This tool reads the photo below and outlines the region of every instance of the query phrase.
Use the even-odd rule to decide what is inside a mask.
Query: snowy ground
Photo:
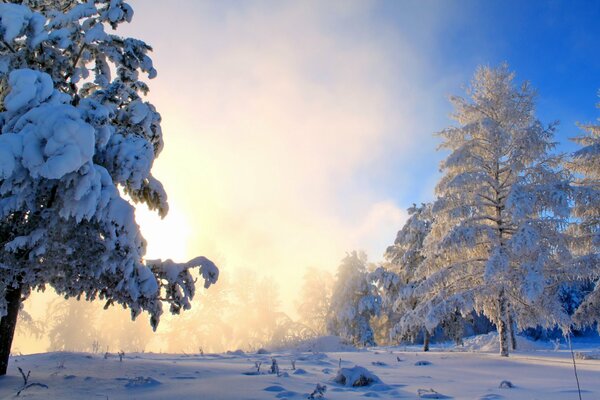
[[[321,352],[280,352],[269,354],[172,355],[162,354],[127,354],[121,363],[116,355],[105,359],[104,355],[75,353],[50,353],[12,357],[8,375],[0,379],[0,399],[13,398],[22,385],[22,379],[17,369],[18,365],[26,372],[31,370],[30,381],[47,385],[48,389],[35,386],[23,391],[18,398],[41,399],[236,399],[306,399],[318,383],[327,385],[326,399],[405,398],[416,399],[420,389],[432,389],[446,398],[463,399],[578,399],[570,354],[563,346],[556,352],[552,343],[535,343],[522,339],[519,343],[527,350],[519,351],[506,360],[493,353],[472,350],[494,349],[494,336],[482,336],[466,341],[464,350],[439,347],[428,353],[422,353],[411,347],[375,348],[363,351]],[[600,399],[600,359],[600,341],[580,340],[574,343],[582,358],[576,361],[584,399]],[[341,357],[343,369],[359,364],[377,375],[383,382],[362,388],[347,387],[333,382]],[[282,377],[267,373],[273,356],[278,360]],[[262,361],[261,375],[245,375],[256,370],[254,366],[256,361]],[[501,381],[510,381],[515,388],[499,388]],[[296,362],[296,371],[292,370],[291,360]],[[420,392],[425,399],[430,394]]]

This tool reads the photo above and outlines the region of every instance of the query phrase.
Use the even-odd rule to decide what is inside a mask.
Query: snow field
[[[26,372],[31,370],[30,382],[37,382],[48,385],[48,389],[33,387],[24,391],[19,397],[33,399],[217,399],[306,399],[319,383],[328,386],[324,399],[343,400],[374,398],[386,399],[397,398],[415,399],[424,398],[484,399],[536,399],[561,400],[577,398],[577,389],[573,373],[570,353],[566,350],[547,350],[549,343],[542,343],[537,349],[519,352],[506,359],[495,354],[469,351],[468,345],[464,350],[439,348],[427,353],[418,352],[416,347],[372,348],[368,350],[319,353],[278,352],[269,354],[243,353],[194,355],[176,355],[145,353],[126,354],[122,362],[114,354],[105,359],[102,354],[68,353],[49,353],[11,357],[8,376],[0,378],[0,398],[12,398],[22,385],[22,379],[17,369],[18,365]],[[600,399],[600,360],[578,359],[577,364],[584,399]],[[341,360],[341,368],[349,369],[357,365],[365,368],[382,381],[366,387],[351,387],[334,382]],[[576,351],[582,354],[598,352],[598,342],[576,343]],[[273,358],[277,360],[281,375],[268,374]],[[502,381],[511,382],[514,388],[499,388]],[[256,361],[261,362],[260,374],[256,374]],[[485,345],[485,338],[478,337],[473,340]],[[292,360],[297,368],[292,370]]]

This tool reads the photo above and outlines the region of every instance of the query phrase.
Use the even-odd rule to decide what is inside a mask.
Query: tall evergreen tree
[[[140,75],[153,79],[157,73],[148,54],[152,47],[137,39],[121,37],[106,31],[132,19],[133,9],[122,0],[24,0],[0,3],[0,268],[0,376],[5,374],[20,305],[33,289],[44,289],[48,284],[65,297],[103,300],[108,306],[117,302],[129,308],[133,318],[147,310],[153,327],[158,324],[164,302],[174,314],[188,308],[195,291],[194,280],[188,269],[199,265],[206,287],[217,281],[218,270],[210,260],[200,257],[183,264],[144,260],[146,244],[135,221],[134,209],[123,193],[135,202],[143,202],[164,217],[168,210],[166,195],[160,182],[151,175],[151,167],[163,148],[161,119],[154,106],[143,99],[149,88]]]
[[[415,295],[421,299],[416,309],[400,321],[406,330],[416,322],[425,321],[426,328],[431,329],[456,310],[465,316],[475,310],[484,314],[495,324],[499,332],[501,355],[509,356],[508,336],[513,327],[569,325],[569,318],[562,308],[559,300],[557,283],[566,278],[570,253],[563,232],[569,219],[569,178],[560,168],[560,157],[552,155],[554,124],[544,127],[534,116],[534,92],[527,81],[518,87],[513,83],[514,75],[505,64],[495,68],[479,67],[468,91],[469,98],[451,97],[456,110],[454,118],[459,124],[440,132],[443,142],[440,147],[451,152],[441,165],[443,176],[436,187],[437,199],[433,207],[434,222],[425,242],[426,258],[415,275],[424,279],[415,290]]]

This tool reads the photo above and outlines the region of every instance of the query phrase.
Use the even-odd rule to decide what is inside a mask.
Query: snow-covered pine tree
[[[473,310],[483,313],[495,324],[499,332],[501,355],[509,356],[508,335],[515,327],[569,325],[569,318],[560,305],[558,283],[568,278],[569,251],[563,232],[569,221],[569,180],[567,174],[560,170],[560,157],[552,155],[554,125],[544,127],[534,116],[534,92],[527,82],[517,87],[513,83],[514,76],[505,64],[496,68],[479,67],[468,91],[470,99],[455,97],[451,99],[456,109],[454,116],[459,125],[443,130],[439,135],[444,139],[441,148],[451,151],[440,167],[444,174],[436,188],[438,198],[433,206],[434,222],[425,242],[427,257],[415,275],[425,278],[414,291],[420,300],[416,308],[402,319],[403,330],[422,323],[429,329],[439,324],[444,317],[458,309],[465,317]]]
[[[575,257],[575,269],[578,273],[579,277],[595,283],[595,288],[584,300],[574,314],[574,322],[581,326],[596,324],[600,332],[600,125],[582,125],[585,134],[572,139],[582,147],[574,153],[566,165],[579,176],[574,182],[575,204],[572,211],[577,223],[572,226],[574,231],[573,250]]]
[[[134,218],[134,208],[122,195],[143,203],[163,216],[167,213],[166,195],[160,182],[151,175],[151,166],[163,147],[160,117],[153,106],[141,98],[149,89],[139,74],[153,78],[157,75],[148,53],[152,48],[140,40],[121,37],[106,31],[132,19],[133,9],[122,0],[24,0],[0,3],[0,268],[0,375],[5,374],[20,305],[33,289],[44,289],[48,284],[63,296],[105,301],[107,306],[117,303],[130,308],[133,319],[146,310],[153,328],[158,324],[164,302],[173,314],[189,307],[195,290],[190,268],[199,266],[206,288],[218,279],[218,268],[209,260],[201,256],[183,264],[158,260],[144,260],[145,244]]]
[[[329,311],[327,327],[330,333],[352,341],[356,346],[375,346],[374,334],[370,324],[371,317],[379,314],[381,307],[381,300],[369,278],[366,255],[353,251],[344,258],[338,269]]]
[[[418,301],[416,297],[412,295],[412,290],[416,283],[415,278],[415,271],[424,260],[423,245],[425,239],[431,228],[432,219],[431,204],[427,203],[420,206],[413,205],[408,211],[410,216],[402,228],[398,233],[393,245],[388,247],[385,254],[386,268],[378,268],[372,276],[380,291],[382,299],[382,308],[388,319],[389,331],[390,338],[403,338],[414,337],[423,327],[413,326],[411,332],[401,331],[400,319],[406,312],[415,308]],[[428,351],[430,332],[424,329],[424,350]]]

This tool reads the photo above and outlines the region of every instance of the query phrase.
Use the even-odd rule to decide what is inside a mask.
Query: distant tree
[[[299,317],[299,321],[313,330],[315,335],[320,336],[325,335],[327,331],[327,316],[332,295],[333,281],[333,276],[326,271],[321,271],[312,267],[307,269],[303,277],[303,282],[297,303],[297,310]]]
[[[280,312],[276,319],[275,329],[273,330],[272,334],[267,343],[267,347],[277,349],[289,349],[309,339],[314,338],[314,331],[306,325],[303,324],[297,321],[292,320],[289,316],[282,312]]]
[[[369,278],[369,273],[365,254],[354,251],[345,257],[338,269],[328,316],[328,332],[352,341],[357,346],[375,346],[373,329],[370,324],[371,317],[379,315],[381,308],[381,298],[376,294],[376,289]]]
[[[576,220],[572,226],[573,240],[572,244],[575,257],[574,269],[580,279],[585,279],[591,283],[595,283],[595,288],[581,303],[575,313],[574,320],[579,326],[596,324],[600,332],[600,125],[590,125],[581,126],[586,133],[573,139],[581,148],[574,153],[566,165],[579,176],[574,182],[575,204],[573,210],[573,214]]]
[[[39,340],[44,336],[46,329],[43,319],[35,318],[24,308],[19,311],[19,313],[15,336],[16,339],[21,339],[20,341],[22,344],[27,343],[27,344],[31,343],[31,340]],[[15,339],[15,348],[18,348],[19,344]]]
[[[88,352],[92,350],[94,341],[105,342],[102,336],[105,332],[101,332],[97,325],[98,316],[95,309],[88,303],[76,301],[75,299],[65,301],[59,297],[47,304],[46,319],[47,334],[49,341],[48,351],[69,351]]]
[[[443,130],[439,135],[444,139],[441,148],[451,151],[440,168],[444,174],[436,188],[438,198],[433,205],[434,222],[425,242],[426,258],[415,275],[424,278],[413,293],[420,299],[416,308],[401,321],[406,330],[416,321],[429,329],[439,324],[444,317],[458,310],[465,317],[474,310],[484,314],[495,324],[499,332],[501,356],[509,356],[508,336],[515,323],[518,327],[559,325],[567,330],[571,320],[560,304],[559,283],[569,278],[570,254],[564,232],[569,220],[569,175],[560,169],[561,158],[552,154],[554,125],[544,127],[534,116],[534,93],[527,81],[517,88],[513,82],[514,76],[505,64],[497,68],[482,67],[478,69],[468,91],[470,99],[455,97],[451,99],[456,109],[454,116],[459,125]]]
[[[152,105],[141,98],[149,89],[139,74],[154,78],[157,74],[147,53],[152,49],[142,41],[107,33],[106,29],[131,20],[133,9],[122,0],[25,0],[0,3],[0,263],[3,271],[0,278],[0,376],[5,374],[20,305],[33,289],[44,289],[48,284],[63,296],[105,301],[107,306],[117,302],[129,308],[133,318],[147,310],[153,328],[158,324],[165,302],[173,314],[188,308],[196,290],[189,268],[199,266],[207,288],[218,279],[218,270],[210,260],[200,257],[183,264],[160,260],[144,261],[146,244],[135,221],[133,207],[124,195],[136,202],[143,202],[163,216],[167,213],[166,195],[160,182],[151,175],[151,166],[163,147],[160,116]]]

